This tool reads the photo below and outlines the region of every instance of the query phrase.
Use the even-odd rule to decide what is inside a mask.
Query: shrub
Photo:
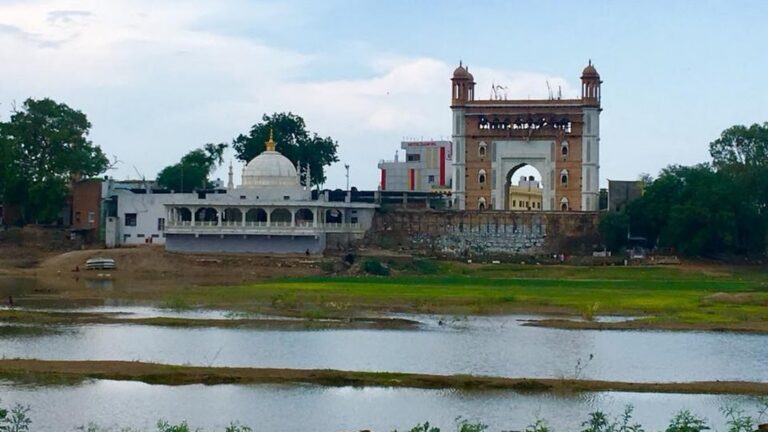
[[[28,432],[30,425],[32,422],[28,415],[30,409],[28,406],[24,406],[17,404],[10,410],[0,408],[0,431],[5,432]]]
[[[387,276],[390,274],[390,270],[380,262],[376,260],[370,259],[363,262],[363,271],[369,274],[380,276]]]
[[[416,272],[423,274],[437,274],[440,270],[440,266],[433,261],[425,259],[420,259],[414,261],[413,265]]]
[[[704,420],[697,417],[687,410],[684,410],[677,413],[671,420],[666,432],[701,432],[710,429]]]

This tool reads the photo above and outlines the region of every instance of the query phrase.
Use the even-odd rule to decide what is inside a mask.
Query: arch
[[[480,169],[478,172],[478,183],[482,185],[484,185],[486,182],[487,174],[485,170],[484,169]]]
[[[481,141],[478,145],[478,156],[482,158],[487,156],[487,144],[483,141]]]
[[[568,157],[569,151],[569,145],[567,141],[563,141],[561,144],[561,154],[563,158],[564,159],[566,159]]]
[[[270,218],[270,224],[280,224],[282,225],[287,224],[291,224],[293,220],[293,214],[288,209],[284,208],[277,208],[271,211]]]
[[[192,219],[192,213],[190,209],[185,207],[174,207],[175,219],[176,222],[190,222]]]
[[[344,214],[342,210],[338,209],[329,209],[325,211],[325,223],[338,224],[343,223],[344,219]]]
[[[560,173],[560,184],[565,187],[569,186],[568,185],[569,175],[567,169],[562,169]]]
[[[560,201],[560,205],[561,211],[568,211],[570,207],[569,206],[569,202],[567,198],[566,197],[562,197]]]
[[[478,209],[481,210],[481,211],[486,209],[486,200],[484,197],[480,197],[478,200]]]
[[[297,210],[295,214],[295,221],[296,225],[312,225],[314,221],[314,212],[310,209],[306,208],[302,208]]]
[[[230,225],[242,222],[243,216],[242,211],[238,208],[225,208],[223,214],[222,221]]]
[[[267,219],[267,214],[265,210],[260,208],[251,208],[246,212],[245,217],[246,222],[261,222],[266,223],[268,218]]]
[[[541,210],[544,196],[543,179],[540,171],[533,166],[525,163],[521,163],[508,171],[505,177],[505,185],[502,193],[504,202],[504,209],[509,210]]]
[[[195,214],[195,221],[203,223],[213,225],[217,225],[219,222],[219,212],[217,209],[210,207],[204,207],[197,210]]]

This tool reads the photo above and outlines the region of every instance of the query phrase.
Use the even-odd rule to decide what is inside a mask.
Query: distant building
[[[542,211],[542,189],[540,183],[532,176],[527,177],[521,176],[517,185],[511,185],[509,188],[509,194],[508,198],[509,206],[509,210],[517,210]]]
[[[552,93],[548,99],[534,100],[508,100],[502,86],[494,86],[492,98],[484,100],[476,99],[474,77],[462,63],[453,73],[451,91],[453,153],[453,208],[464,209],[491,208],[497,210],[511,209],[508,191],[518,169],[528,165],[533,167],[540,173],[542,181],[542,210],[596,211],[598,207],[601,93],[601,78],[591,62],[581,74],[581,97],[572,99],[565,99]]]
[[[87,243],[94,243],[100,240],[102,193],[102,179],[98,178],[82,180],[73,181],[70,188],[69,207],[70,232],[72,237],[79,236]]]
[[[643,193],[644,185],[643,181],[639,180],[631,181],[608,180],[608,211],[613,212],[621,212],[625,211],[627,205],[633,201],[641,197]]]
[[[380,191],[402,191],[429,192],[450,191],[452,183],[452,172],[450,168],[452,159],[452,141],[403,141],[400,146],[406,152],[401,161],[397,153],[393,161],[380,161],[378,165],[380,172]]]

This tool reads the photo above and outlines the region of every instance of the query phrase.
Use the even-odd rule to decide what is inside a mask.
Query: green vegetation
[[[273,131],[277,150],[295,164],[302,163],[301,172],[304,175],[306,169],[305,164],[309,164],[311,179],[313,185],[323,184],[326,180],[324,168],[334,162],[338,162],[337,151],[338,144],[330,137],[321,137],[316,133],[309,132],[302,117],[289,112],[263,116],[261,122],[253,126],[247,135],[240,135],[234,139],[232,145],[238,159],[246,163],[265,150],[265,143]],[[304,180],[302,175],[302,185]]]
[[[591,412],[582,424],[582,432],[645,432],[644,428],[633,419],[633,407],[629,404],[619,417],[612,419],[602,411]],[[706,420],[685,409],[673,415],[664,432],[702,432],[711,429]],[[0,409],[0,432],[28,432],[31,421],[28,415],[30,408],[18,405],[11,411]],[[753,432],[760,417],[756,419],[745,414],[741,407],[727,407],[721,409],[726,421],[727,432]],[[156,424],[155,432],[203,432],[200,428],[192,429],[186,421],[174,425],[166,420],[159,420]],[[490,429],[486,424],[457,417],[454,431],[459,432],[485,432]],[[545,419],[538,419],[526,427],[525,432],[554,432]],[[441,432],[440,428],[427,421],[411,427],[407,432]],[[232,421],[223,432],[253,432],[253,428]],[[77,429],[84,432],[109,432],[117,429],[101,427],[93,422],[86,426],[82,426]],[[119,432],[142,432],[138,429],[119,428]],[[760,410],[762,416],[768,406],[763,400]]]
[[[677,253],[692,256],[715,256],[723,254],[751,254],[765,256],[768,239],[768,131],[768,123],[749,126],[734,126],[724,131],[719,138],[709,145],[712,162],[691,166],[671,166],[663,170],[655,180],[648,180],[641,198],[629,204],[626,213],[610,213],[602,219],[600,227],[603,238],[608,247],[616,251],[627,245],[627,234],[645,237],[652,246],[671,249]]]
[[[223,143],[216,144],[208,143],[203,148],[195,149],[184,155],[179,163],[164,168],[157,176],[157,183],[162,187],[179,192],[188,193],[200,188],[207,188],[211,186],[208,177],[213,170],[223,162],[223,152],[228,146]]]
[[[247,285],[219,287],[192,287],[184,289],[183,295],[191,305],[229,309],[237,309],[247,305],[270,305],[272,312],[288,313],[304,310],[338,310],[336,305],[345,304],[358,311],[400,311],[469,314],[486,314],[516,312],[564,312],[590,319],[598,313],[645,316],[652,317],[653,322],[699,324],[712,323],[732,325],[746,323],[755,328],[768,329],[768,272],[762,269],[743,268],[611,267],[582,267],[511,265],[506,264],[475,266],[443,263],[437,275],[404,275],[385,277],[319,277],[273,280]]]
[[[363,271],[369,274],[377,276],[389,276],[390,272],[389,268],[385,266],[380,262],[376,260],[372,259],[368,259],[362,264]]]
[[[27,99],[19,110],[14,110],[9,122],[0,122],[0,201],[16,206],[21,210],[20,220],[8,221],[15,224],[55,222],[60,210],[64,206],[68,183],[74,175],[85,178],[98,175],[108,168],[109,162],[99,147],[92,144],[87,138],[91,125],[84,113],[46,98],[41,100]]]

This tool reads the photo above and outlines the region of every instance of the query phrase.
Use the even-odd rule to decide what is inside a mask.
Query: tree
[[[276,149],[294,163],[301,162],[303,173],[305,169],[304,164],[309,164],[313,184],[323,184],[326,180],[324,168],[334,162],[338,162],[337,151],[338,144],[330,137],[321,138],[318,134],[307,131],[304,120],[299,116],[289,112],[263,116],[261,123],[255,124],[247,135],[240,134],[233,141],[233,147],[239,160],[247,162],[265,150],[265,143],[269,137],[271,129],[274,134],[274,139],[277,144]]]
[[[7,203],[20,206],[24,220],[42,223],[54,222],[64,203],[67,191],[67,183],[74,177],[92,177],[105,171],[109,162],[100,148],[87,139],[91,125],[85,114],[66,105],[46,98],[41,100],[27,99],[20,110],[14,110],[9,122],[0,123],[0,194]]]
[[[179,163],[164,168],[157,176],[157,181],[160,186],[179,192],[188,193],[200,188],[206,188],[211,186],[208,177],[215,168],[223,163],[223,152],[229,145],[222,143],[216,144],[208,143],[201,148],[193,150],[183,156]]]
[[[754,124],[748,127],[740,125],[733,126],[723,131],[718,139],[710,143],[710,154],[713,160],[713,164],[718,168],[735,167],[768,167],[768,122],[761,124]]]
[[[616,252],[627,246],[628,240],[629,218],[625,213],[609,212],[602,216],[599,223],[599,230],[603,242],[609,250]]]

